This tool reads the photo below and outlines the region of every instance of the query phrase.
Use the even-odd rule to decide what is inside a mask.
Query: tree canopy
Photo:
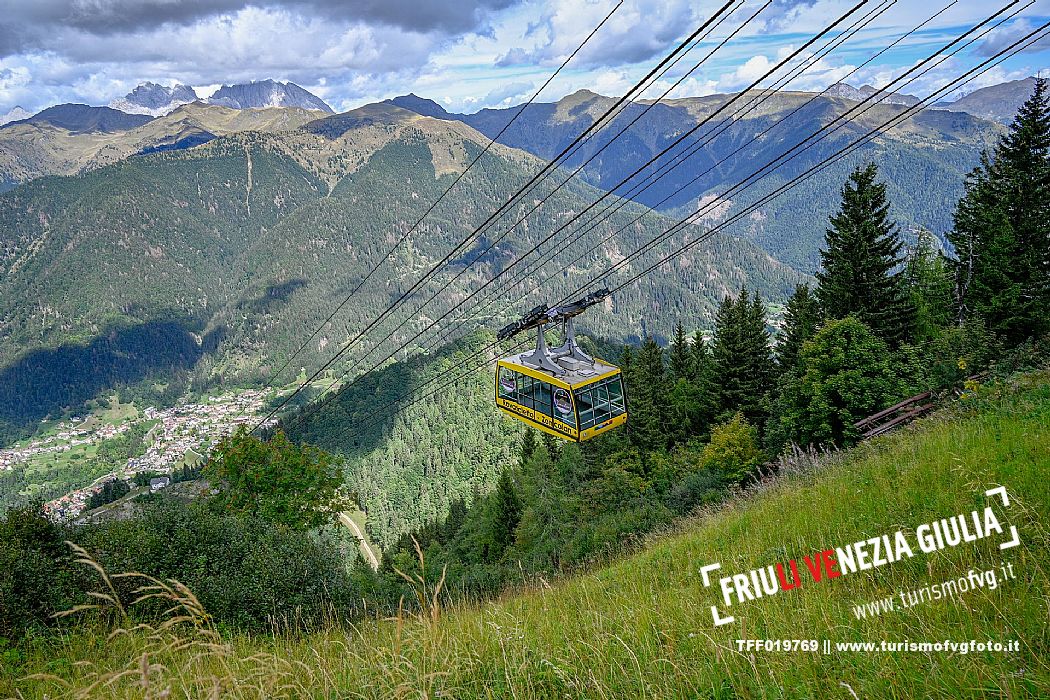
[[[295,528],[312,528],[333,520],[337,512],[346,507],[348,500],[341,491],[344,478],[341,468],[331,455],[310,445],[297,445],[288,440],[283,431],[277,431],[270,440],[259,440],[242,427],[232,435],[225,438],[216,446],[204,471],[207,477],[222,487],[218,498],[229,511],[241,513],[254,513],[272,522]]]
[[[960,318],[981,317],[992,331],[1014,346],[1027,338],[1040,336],[1050,330],[1050,155],[1050,93],[1045,79],[1038,79],[1032,96],[1021,107],[1008,132],[967,179],[965,196],[959,201],[954,218],[954,229],[947,235],[955,249],[956,257],[952,265],[958,291]]]

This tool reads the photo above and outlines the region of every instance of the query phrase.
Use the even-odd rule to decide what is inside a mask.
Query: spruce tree
[[[538,444],[535,430],[531,427],[526,427],[522,440],[519,458],[519,465],[523,468],[528,464],[534,453]]]
[[[981,163],[968,177],[965,194],[958,204],[954,219],[954,230],[947,235],[955,249],[956,258],[952,264],[958,295],[960,321],[976,315],[1010,345],[1050,332],[1050,97],[1046,79],[1038,79],[1032,95],[1020,108],[1006,135],[1002,138],[991,155],[985,154]]]
[[[681,322],[676,325],[675,334],[669,353],[669,368],[671,381],[686,380],[692,380],[694,375],[694,359]]]
[[[934,339],[951,321],[952,287],[949,273],[943,257],[938,251],[933,234],[922,228],[918,233],[915,248],[908,254],[904,274],[912,306],[915,311],[915,336],[918,341]]]
[[[663,349],[649,336],[643,344],[638,353],[632,369],[629,390],[631,434],[631,443],[642,449],[653,449],[666,444],[665,425],[665,417],[667,394],[666,370],[664,366]]]
[[[716,316],[716,332],[712,353],[715,370],[715,380],[719,395],[719,412],[728,416],[740,410],[752,422],[764,415],[764,400],[772,374],[772,357],[769,345],[770,338],[765,326],[764,308],[758,293],[752,297],[745,288],[736,300],[728,297],[721,304]]]
[[[669,370],[666,420],[671,444],[678,444],[697,437],[706,439],[716,408],[711,389],[712,384],[710,354],[702,335],[697,331],[691,344],[686,337],[682,325],[678,324],[669,354]]]
[[[489,561],[497,561],[515,538],[515,531],[521,518],[522,504],[515,487],[510,477],[509,470],[505,470],[501,475],[491,501],[489,524],[490,531],[486,550],[486,555]]]
[[[776,349],[777,364],[781,372],[791,371],[797,366],[799,353],[803,343],[815,334],[821,321],[818,302],[807,284],[798,284],[786,305],[784,322]]]
[[[694,373],[694,381],[701,385],[706,390],[710,391],[713,385],[714,375],[714,368],[710,345],[703,336],[699,329],[694,335],[691,348]]]
[[[878,168],[872,162],[864,168],[856,168],[842,188],[842,203],[839,211],[830,218],[831,227],[826,231],[826,248],[820,251],[822,265],[816,276],[818,280],[816,295],[825,319],[840,319],[853,314],[892,346],[896,347],[910,339],[912,328],[912,312],[898,268],[902,265],[901,245],[896,224],[890,220],[885,185],[876,181]]]
[[[700,420],[705,434],[714,419],[718,409],[718,393],[715,376],[716,370],[710,345],[698,330],[694,335],[692,346],[694,377],[693,382],[697,388],[697,392],[700,403]]]

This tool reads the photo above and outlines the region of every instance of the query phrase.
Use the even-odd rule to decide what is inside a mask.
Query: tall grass
[[[403,572],[416,588],[421,612],[303,635],[220,636],[188,589],[141,575],[140,597],[168,602],[168,617],[156,626],[134,625],[113,597],[107,574],[99,569],[100,591],[83,627],[61,638],[38,640],[16,678],[0,686],[0,693],[22,698],[288,697],[347,698],[1025,698],[1050,697],[1050,535],[1047,518],[1050,511],[1050,374],[1042,373],[971,394],[956,407],[902,431],[781,476],[651,542],[643,551],[596,571],[479,605],[442,605],[442,581],[428,581],[415,571]],[[756,601],[736,609],[737,623],[714,628],[709,614],[717,593],[702,586],[700,566],[719,560],[725,572],[740,572],[983,507],[985,489],[1004,484],[1011,496],[1010,522],[1020,528],[1022,546],[1001,552],[996,541],[982,540]],[[1020,640],[1017,653],[867,653],[741,652],[734,641],[740,638],[851,641]],[[865,620],[855,619],[851,606],[1010,561],[1019,577],[992,591],[986,589]],[[81,551],[86,566],[97,566]]]

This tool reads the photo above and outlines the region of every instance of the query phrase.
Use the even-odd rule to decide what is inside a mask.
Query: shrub
[[[294,444],[279,430],[268,442],[255,438],[243,427],[231,436],[225,438],[217,445],[205,470],[205,475],[215,483],[221,483],[223,488],[219,498],[227,509],[234,512],[256,514],[272,522],[300,529],[317,527],[333,520],[336,512],[349,505],[340,492],[343,482],[342,470],[331,455],[315,447]]]
[[[702,468],[710,471],[729,482],[740,482],[746,479],[764,459],[764,455],[758,444],[757,432],[739,411],[732,419],[713,428],[710,442],[703,449],[700,462]]]
[[[779,432],[801,445],[841,445],[851,443],[856,437],[854,423],[886,406],[906,391],[903,383],[896,379],[887,345],[862,322],[853,317],[827,322],[811,340],[804,342],[797,374],[788,375],[778,407]]]
[[[43,628],[54,624],[53,614],[70,607],[77,601],[83,578],[83,572],[73,564],[66,542],[67,534],[65,529],[53,523],[44,516],[41,507],[37,505],[9,510],[0,521],[0,638],[17,639],[28,629]]]

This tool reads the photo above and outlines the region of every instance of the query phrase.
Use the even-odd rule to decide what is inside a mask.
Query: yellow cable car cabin
[[[626,400],[620,369],[603,361],[587,356],[577,347],[571,318],[603,298],[600,291],[572,305],[550,309],[537,308],[530,315],[500,332],[501,339],[530,328],[537,328],[537,347],[533,350],[502,358],[498,362],[496,377],[495,400],[500,410],[517,420],[544,432],[566,440],[580,442],[588,440],[624,424],[627,420]],[[565,342],[560,348],[548,349],[544,336],[544,325],[561,320],[565,321]]]

